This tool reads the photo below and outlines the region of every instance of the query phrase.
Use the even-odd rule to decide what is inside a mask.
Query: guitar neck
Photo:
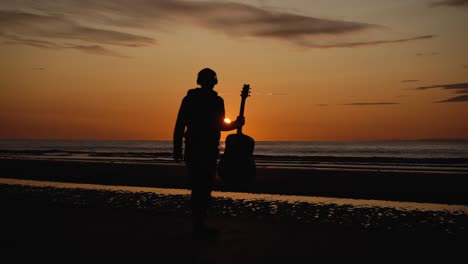
[[[244,97],[242,97],[240,107],[239,117],[244,117],[244,113],[245,105],[246,98]],[[240,126],[237,130],[237,134],[242,134],[242,127],[244,126]]]

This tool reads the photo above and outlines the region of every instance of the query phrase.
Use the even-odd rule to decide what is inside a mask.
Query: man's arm
[[[236,129],[244,125],[245,123],[245,118],[243,117],[238,116],[236,120],[231,122],[232,123],[226,123],[223,118],[221,122],[220,129],[222,131],[228,131]]]
[[[218,119],[218,124],[220,131],[228,131],[236,129],[244,125],[245,123],[245,118],[243,117],[239,117],[234,121],[230,123],[227,123],[224,121],[225,117],[225,113],[224,102],[222,98],[219,100]]]
[[[185,97],[182,101],[177,117],[173,135],[173,157],[176,162],[179,162],[182,158],[182,146],[185,129],[187,123],[186,119],[187,119],[186,113],[187,109],[187,98]]]

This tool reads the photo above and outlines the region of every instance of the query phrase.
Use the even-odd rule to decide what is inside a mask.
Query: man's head
[[[218,82],[217,79],[216,72],[211,69],[207,68],[203,68],[198,74],[197,80],[197,84],[201,85],[204,88],[208,88],[213,89],[213,88],[217,83]]]

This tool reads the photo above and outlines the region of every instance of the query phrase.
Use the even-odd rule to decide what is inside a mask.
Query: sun
[[[232,122],[229,118],[225,118],[224,121],[224,122],[228,124]]]

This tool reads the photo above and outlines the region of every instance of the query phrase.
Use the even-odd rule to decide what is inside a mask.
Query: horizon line
[[[300,140],[277,140],[273,139],[263,140],[254,140],[257,142],[390,142],[421,141],[468,141],[468,138],[421,138],[419,139],[368,139],[346,140]],[[42,138],[0,138],[0,141],[22,141],[20,140],[31,141],[172,141],[172,139],[71,139],[49,138],[46,139]],[[220,140],[220,142],[225,142],[225,140]]]

